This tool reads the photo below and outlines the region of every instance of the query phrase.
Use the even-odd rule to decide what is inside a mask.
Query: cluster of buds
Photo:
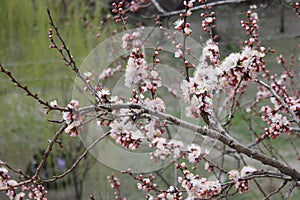
[[[122,23],[126,24],[126,21],[129,19],[127,18],[129,17],[125,16],[125,12],[123,8],[124,5],[122,1],[120,2],[117,4],[118,3],[113,3],[112,6],[113,6],[112,13],[115,14],[115,21],[118,23],[124,22]]]
[[[149,176],[147,177],[143,177],[143,175],[139,175],[135,177],[135,180],[140,181],[137,183],[137,187],[139,190],[143,190],[149,192],[152,190],[156,189],[158,186],[153,181],[155,180],[155,176],[153,174],[149,174]]]
[[[205,13],[201,13],[201,17],[205,18],[204,19],[202,22],[202,26],[203,30],[210,33],[212,29],[216,28],[215,21],[216,20],[215,13],[213,12],[203,12]]]
[[[48,37],[51,42],[53,39],[53,30],[50,28],[48,33]]]
[[[71,110],[69,111],[65,111],[61,114],[63,114],[63,120],[66,122],[67,126],[64,131],[70,135],[72,137],[78,136],[81,130],[82,130],[82,126],[83,116],[81,116],[78,110],[80,106],[79,107],[79,103],[77,100],[73,100],[67,105],[67,109]]]
[[[160,63],[160,59],[158,57],[159,52],[163,51],[162,50],[162,47],[157,47],[154,52],[153,55],[152,60],[153,58],[153,63],[157,64]]]
[[[48,37],[51,43],[50,42],[49,48],[51,49],[55,48],[55,45],[53,43],[53,31],[50,27],[48,34]]]
[[[294,2],[296,3],[291,3],[291,5],[294,9],[296,13],[297,16],[300,17],[300,8],[299,10],[300,6],[300,3],[298,2]]]
[[[263,113],[262,117],[261,118],[270,126],[267,128],[265,128],[265,133],[260,137],[262,138],[271,137],[272,139],[276,139],[280,134],[284,133],[288,133],[290,130],[289,125],[290,127],[290,123],[284,115],[283,117],[281,113],[280,115],[276,109],[273,109],[268,106],[263,106],[261,109],[261,113]]]
[[[117,200],[121,200],[120,187],[121,185],[117,177],[116,178],[113,172],[112,175],[107,177],[108,182],[109,181],[111,188],[115,190],[114,195],[115,195],[115,199]]]
[[[258,16],[256,12],[253,12],[251,9],[247,11],[247,15],[248,21],[242,20],[241,22],[241,26],[246,30],[246,34],[249,36],[251,36],[252,37],[245,41],[245,44],[249,46],[254,46],[255,42],[257,45],[259,42],[259,37],[258,30],[259,28],[258,23],[259,21]],[[256,6],[253,6],[250,8],[255,9],[256,9]]]
[[[90,86],[91,86],[91,81],[92,81],[94,77],[93,78],[93,73],[89,71],[87,71],[83,73],[85,80],[86,80],[86,84]],[[89,90],[88,86],[85,86],[84,89],[84,91],[89,91]]]
[[[145,3],[149,0],[131,0],[133,1],[129,1],[131,2],[127,4],[126,7],[128,7],[131,12],[133,13],[138,11],[141,7],[142,3]]]

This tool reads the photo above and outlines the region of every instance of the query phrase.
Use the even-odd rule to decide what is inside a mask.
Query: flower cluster
[[[138,129],[137,128],[134,123],[130,118],[131,114],[129,110],[127,109],[119,109],[121,110],[115,112],[114,114],[121,116],[123,116],[117,119],[110,123],[110,127],[111,137],[116,140],[116,144],[120,144],[126,148],[128,148],[134,150],[138,148],[141,142],[141,138],[143,138],[143,136],[142,132]]]
[[[102,71],[100,75],[99,76],[99,80],[105,80],[111,77],[118,72],[122,71],[122,67],[121,65],[117,65],[116,68],[108,68]]]
[[[28,187],[24,186],[22,188],[23,191],[29,191],[28,196],[30,199],[41,200],[46,200],[48,199],[44,196],[48,193],[47,192],[44,187],[43,185],[39,185],[35,186],[36,185],[32,185]]]
[[[290,123],[285,116],[276,112],[276,105],[274,109],[273,109],[268,106],[263,106],[261,109],[261,113],[263,113],[262,118],[269,126],[268,128],[265,128],[265,132],[261,137],[261,138],[272,137],[272,139],[276,139],[281,133],[285,133],[289,132],[290,128],[289,129]],[[276,102],[275,98],[271,98],[272,100],[270,101]]]
[[[141,35],[140,31],[142,31],[142,29],[138,29],[140,30],[134,32],[130,34],[131,33],[125,33],[122,37],[122,48],[128,51],[132,50],[132,49],[140,47],[142,42],[140,39]]]
[[[218,64],[219,52],[218,46],[211,40],[208,40],[205,47],[203,49],[202,54],[199,65],[197,67],[193,77],[189,77],[189,80],[183,80],[181,87],[182,92],[184,101],[190,105],[186,108],[188,117],[196,118],[200,117],[202,112],[211,115],[212,113],[212,92],[217,89],[219,84],[218,77],[221,71],[215,66]]]
[[[165,138],[159,137],[157,137],[153,139],[150,145],[151,148],[155,147],[156,148],[155,151],[150,153],[150,158],[156,161],[163,160],[173,155],[174,158],[177,159],[181,157],[181,154],[183,146],[184,146],[182,142],[177,140],[175,140],[173,139],[168,142]]]
[[[188,155],[188,159],[190,163],[198,163],[200,161],[201,157],[201,150],[200,146],[195,144],[192,144],[187,147]]]
[[[242,168],[241,172],[240,172],[237,170],[232,170],[228,172],[228,177],[235,182],[235,185],[237,189],[238,189],[240,193],[247,192],[249,189],[249,180],[251,179],[245,179],[246,176],[256,171],[256,169],[252,167],[248,166],[246,166]]]
[[[162,135],[166,132],[163,130],[163,126],[164,128],[165,124],[160,124],[162,123],[158,120],[152,120],[148,123],[145,124],[147,125],[142,126],[141,129],[143,132],[146,138],[151,141],[152,140],[157,137],[163,136]]]
[[[205,178],[200,178],[199,175],[195,175],[188,170],[187,171],[187,167],[185,163],[180,163],[177,167],[182,170],[183,174],[183,176],[178,177],[178,181],[187,192],[188,196],[187,198],[188,200],[197,199],[209,199],[213,197],[214,195],[218,195],[221,191],[222,190],[221,185],[218,181],[209,181]]]
[[[163,100],[161,98],[157,97],[155,99],[151,99],[147,98],[145,99],[144,104],[145,106],[151,109],[156,110],[160,112],[166,112],[165,104]]]
[[[263,47],[260,51],[256,50],[248,46],[247,46],[240,52],[242,53],[233,53],[231,54],[222,61],[220,65],[220,69],[225,73],[222,76],[222,84],[225,85],[232,87],[236,87],[242,78],[246,81],[248,81],[252,80],[256,78],[256,73],[261,72],[265,67],[265,62],[263,59],[265,55]]]
[[[82,125],[83,117],[79,114],[78,110],[80,106],[79,107],[79,103],[77,100],[73,100],[67,105],[67,109],[71,110],[69,111],[65,111],[61,114],[63,114],[63,119],[66,123],[68,125],[65,129],[64,131],[70,135],[72,137],[78,136],[80,132],[82,129]]]
[[[8,173],[8,171],[4,166],[3,168],[0,164],[0,188],[3,188],[8,186],[9,185],[8,181],[9,183],[10,177]],[[1,160],[0,162],[2,162]]]
[[[135,48],[132,52],[129,59],[128,59],[125,76],[125,85],[128,87],[135,85],[139,88],[139,92],[144,93],[142,92],[149,91],[150,91],[155,94],[157,90],[158,87],[161,87],[161,79],[156,69],[148,67],[147,63],[142,52],[140,52],[138,48]]]

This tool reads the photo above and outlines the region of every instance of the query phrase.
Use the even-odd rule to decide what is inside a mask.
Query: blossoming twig
[[[288,110],[293,119],[298,126],[300,126],[300,119],[296,116],[295,112],[293,112],[283,99],[270,87],[272,86],[270,86],[266,83],[260,80],[257,79],[254,81],[260,84],[266,88],[274,95],[276,99],[280,101],[280,102],[286,110]]]

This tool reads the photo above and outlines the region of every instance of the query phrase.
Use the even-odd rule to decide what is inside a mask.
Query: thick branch
[[[94,111],[101,110],[107,110],[109,111],[121,109],[137,109],[152,116],[158,117],[159,119],[167,121],[172,123],[178,126],[191,130],[205,136],[216,139],[226,145],[235,150],[239,153],[242,153],[253,159],[257,160],[266,165],[271,166],[277,169],[284,174],[291,176],[295,180],[300,180],[300,174],[297,170],[286,165],[277,160],[271,158],[267,156],[249,148],[241,144],[233,138],[229,138],[225,132],[221,132],[213,130],[207,127],[202,127],[180,119],[168,114],[163,113],[146,107],[138,104],[125,103],[123,104],[104,104],[97,107],[92,106],[83,108],[80,109],[81,114],[86,114]]]

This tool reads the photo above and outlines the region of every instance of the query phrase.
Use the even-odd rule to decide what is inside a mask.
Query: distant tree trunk
[[[285,31],[285,26],[284,28],[285,20],[285,16],[284,7],[285,6],[281,5],[281,9],[280,24],[280,33],[284,33]]]

